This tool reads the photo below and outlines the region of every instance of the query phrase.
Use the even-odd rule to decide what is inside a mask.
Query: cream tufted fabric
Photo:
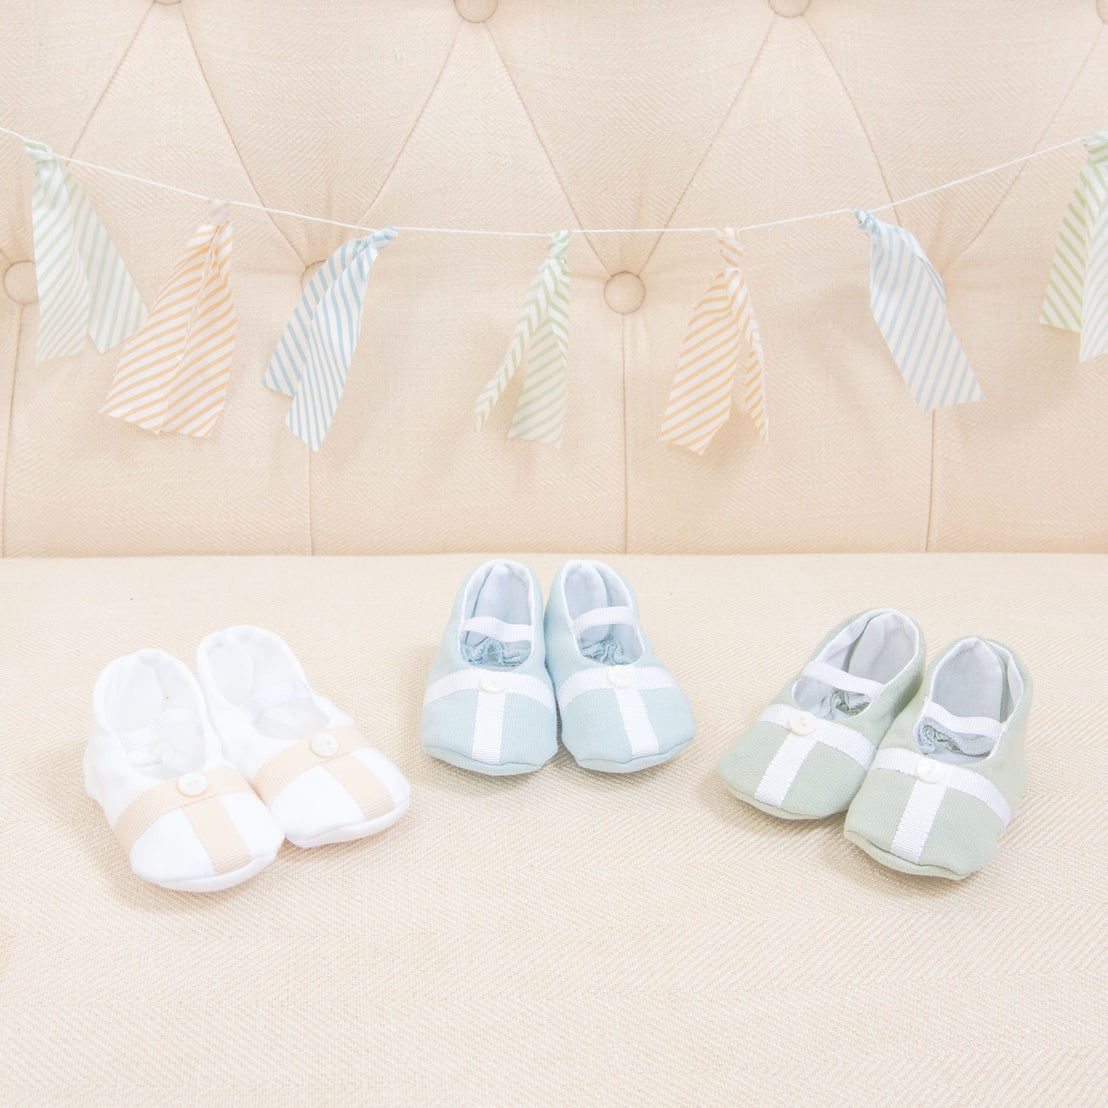
[[[574,237],[570,393],[563,449],[507,440],[517,379],[480,436],[472,432],[472,403],[502,357],[544,241],[404,234],[377,261],[350,384],[318,456],[283,427],[287,399],[261,386],[264,365],[306,281],[347,232],[282,216],[236,211],[233,286],[241,322],[227,406],[210,441],[157,437],[98,415],[118,353],[34,364],[37,311],[29,217],[31,170],[15,139],[0,135],[0,539],[3,555],[0,567],[0,1106],[423,1105],[948,1105],[1101,1107],[1108,1084],[1105,693],[1108,668],[1108,358],[1077,367],[1078,340],[1036,322],[1059,222],[1083,158],[1074,148],[897,209],[945,276],[951,314],[988,401],[932,415],[915,410],[868,310],[868,244],[850,216],[745,234],[749,285],[768,356],[769,449],[738,411],[701,459],[656,440],[687,318],[719,263],[714,236]],[[530,229],[754,223],[842,205],[873,206],[1108,125],[1108,0],[97,0],[0,3],[0,122],[73,155],[201,192],[358,223]],[[156,645],[189,662],[202,634],[243,621],[273,628],[413,783],[412,811],[381,839],[304,852],[287,844],[263,875],[211,898],[169,893],[134,879],[98,808],[82,794],[81,760],[95,675],[115,656]],[[1026,797],[994,863],[961,884],[918,881],[878,866],[842,838],[842,818],[786,826],[730,798],[713,765],[834,621],[877,604],[899,606],[921,622],[932,654],[959,635],[988,634],[1015,647],[1034,675]],[[539,551],[607,552],[636,588],[647,633],[690,697],[701,731],[673,764],[618,779],[579,770],[565,752],[527,779],[481,779],[423,755],[417,735],[422,688],[457,585],[486,550],[520,552],[547,586],[564,557]],[[149,300],[159,289],[206,204],[75,168]],[[137,554],[368,554],[350,558],[142,557]]]
[[[234,288],[241,324],[228,405],[210,442],[165,440],[97,415],[118,353],[36,364],[28,165],[14,138],[0,140],[0,391],[4,553],[402,552],[492,548],[705,552],[802,550],[1107,549],[1108,366],[1076,363],[1077,339],[1036,322],[1057,228],[1083,155],[1078,147],[897,209],[946,278],[951,314],[988,401],[931,415],[915,409],[867,310],[867,243],[849,215],[744,235],[751,293],[766,344],[770,448],[738,412],[701,459],[656,439],[688,312],[719,264],[712,236],[592,236],[573,240],[570,397],[563,450],[507,440],[518,379],[482,434],[471,431],[472,401],[504,353],[521,297],[544,251],[541,240],[405,234],[378,261],[350,382],[324,449],[315,457],[282,426],[288,401],[261,386],[262,369],[308,273],[347,236],[340,228],[236,211]],[[113,0],[101,3],[8,4],[2,14],[1,121],[68,153],[196,190],[356,223],[528,229],[752,223],[842,205],[874,206],[1108,124],[1108,36],[1097,0],[1050,3],[757,0],[696,4],[518,0],[412,0],[390,4]],[[76,169],[149,299],[156,293],[203,210],[203,203]]]

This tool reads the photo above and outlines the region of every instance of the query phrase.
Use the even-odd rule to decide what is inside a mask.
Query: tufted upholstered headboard
[[[490,549],[694,552],[845,550],[1108,550],[1108,365],[1077,365],[1078,339],[1037,323],[1057,227],[1084,154],[1076,147],[899,208],[894,214],[918,236],[947,282],[950,314],[988,400],[932,415],[915,409],[867,309],[868,245],[849,215],[744,235],[749,283],[767,353],[768,449],[738,412],[701,459],[657,439],[685,321],[719,261],[712,235],[574,237],[569,256],[572,275],[570,396],[561,450],[506,439],[518,379],[482,434],[472,432],[472,401],[503,355],[522,294],[543,254],[542,240],[407,234],[378,260],[349,385],[324,448],[315,456],[282,425],[287,401],[261,386],[262,369],[308,275],[348,234],[336,227],[236,210],[233,289],[239,312],[238,344],[227,406],[210,441],[161,438],[97,414],[119,352],[34,364],[36,313],[29,209],[31,170],[15,139],[0,136],[0,445],[4,555],[261,552],[380,553]],[[391,3],[268,1],[32,0],[1,11],[0,122],[74,155],[201,192],[358,223],[530,229],[753,223],[843,205],[873,206],[1108,125],[1107,0],[928,0],[724,0],[692,4],[641,0],[407,0]],[[204,211],[201,202],[75,169],[150,302]]]

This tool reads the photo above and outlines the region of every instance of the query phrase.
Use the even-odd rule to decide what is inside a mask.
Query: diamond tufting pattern
[[[944,276],[953,321],[988,401],[932,414],[915,410],[866,309],[867,247],[848,216],[745,234],[749,287],[765,343],[772,443],[763,448],[746,420],[731,419],[701,459],[656,440],[687,315],[717,266],[712,235],[591,235],[573,240],[570,392],[562,450],[506,439],[519,378],[480,436],[471,431],[472,400],[503,355],[521,298],[544,250],[543,240],[406,234],[379,260],[348,387],[324,449],[313,457],[283,428],[284,401],[261,386],[263,366],[311,268],[349,234],[338,227],[237,209],[234,219],[239,340],[226,409],[208,442],[162,440],[97,415],[117,354],[34,364],[37,303],[27,296],[30,172],[16,140],[0,135],[0,269],[0,388],[2,550],[6,555],[249,552],[376,553],[504,548],[711,552],[787,550],[1108,549],[1104,366],[1076,366],[1077,339],[1036,323],[1058,223],[1082,158],[1077,149],[1005,171],[889,212],[914,231]],[[755,223],[842,205],[874,206],[1106,125],[1108,38],[1098,0],[898,4],[894,0],[665,3],[661,1],[411,0],[402,4],[113,0],[94,6],[63,0],[4,7],[0,121],[67,153],[195,190],[354,223],[531,229]],[[201,212],[202,202],[75,169],[150,302]]]

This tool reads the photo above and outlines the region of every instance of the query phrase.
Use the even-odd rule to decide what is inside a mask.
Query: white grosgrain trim
[[[473,760],[488,764],[499,764],[503,735],[503,721],[507,697],[505,693],[492,693],[478,689],[472,749]]]
[[[297,700],[312,699],[313,695],[311,688],[303,680],[291,679],[266,688],[240,705],[240,709],[253,721],[273,707]]]
[[[755,793],[755,799],[778,807],[782,804],[804,761],[817,743],[816,733],[805,736],[797,735],[790,732],[784,740],[767,768]]]
[[[812,735],[816,741],[840,751],[854,760],[864,769],[868,769],[874,759],[875,747],[865,736],[850,728],[834,722],[817,718],[816,727]],[[780,704],[770,705],[759,717],[759,721],[772,723],[788,728],[792,718],[799,710]]]
[[[635,618],[633,610],[627,606],[614,606],[594,609],[586,612],[573,621],[572,632],[575,638],[579,636],[582,631],[598,626],[606,626],[616,624],[635,625]]]
[[[652,725],[641,693],[635,689],[614,688],[622,721],[633,758],[655,755],[659,753],[659,743],[657,735]]]
[[[921,718],[931,719],[942,727],[957,734],[966,734],[979,735],[997,742],[1002,737],[1003,729],[1001,722],[990,717],[964,717],[955,715],[934,700],[928,699],[924,704],[919,714]]]
[[[202,731],[203,726],[196,712],[179,708],[170,708],[162,712],[149,725],[120,733],[120,738],[125,750],[130,753],[159,739],[172,727],[184,724],[192,725],[198,731]]]
[[[985,804],[1006,827],[1012,818],[1010,805],[998,787],[986,777],[964,766],[940,762],[947,770],[946,786],[971,796]],[[888,748],[877,752],[871,769],[893,770],[910,775],[915,775],[917,767],[923,756],[910,750],[899,748]]]
[[[534,641],[534,628],[529,624],[512,624],[490,616],[477,616],[462,621],[459,628],[459,636],[472,632],[494,638],[504,643],[525,641],[529,643]]]
[[[930,783],[917,780],[912,789],[890,848],[892,854],[914,863],[919,863],[939,809],[948,790],[948,782]]]
[[[875,748],[865,737],[851,729],[823,719],[817,719],[815,728],[809,735],[799,735],[790,731],[769,764],[755,793],[755,799],[776,806],[781,805],[807,757],[818,742],[844,753],[855,761],[864,769],[868,769],[874,757]],[[766,722],[789,728],[791,719],[801,711],[778,703],[770,706],[759,716],[759,722]]]
[[[515,694],[524,696],[536,701],[553,713],[556,709],[553,691],[549,684],[531,675],[511,673],[506,671],[470,668],[456,671],[440,679],[426,688],[423,706],[459,692],[479,689],[483,676],[489,673],[495,673],[504,677],[505,681],[504,693],[495,695]]]
[[[664,667],[646,667],[638,668],[633,665],[629,667],[610,667],[602,666],[581,670],[567,678],[557,689],[558,702],[563,710],[577,697],[588,692],[602,690],[614,690],[614,686],[609,678],[609,668],[618,668],[630,678],[627,688],[638,690],[648,690],[677,687],[677,682]]]
[[[809,678],[845,692],[862,694],[872,700],[877,698],[885,687],[883,683],[860,677],[821,661],[812,661],[803,667],[800,677]]]

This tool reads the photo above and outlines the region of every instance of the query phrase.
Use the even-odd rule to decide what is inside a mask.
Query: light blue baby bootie
[[[537,771],[558,749],[554,693],[545,663],[541,589],[535,576],[524,564],[496,559],[479,566],[469,576],[458,593],[454,610],[428,678],[420,726],[423,751],[450,764],[485,774],[508,775]]]
[[[697,729],[690,705],[668,670],[659,662],[639,625],[638,606],[628,582],[611,567],[596,561],[574,560],[561,567],[553,583],[545,617],[547,664],[556,688],[562,729],[562,742],[582,767],[605,772],[627,773],[667,761],[689,745]]]

